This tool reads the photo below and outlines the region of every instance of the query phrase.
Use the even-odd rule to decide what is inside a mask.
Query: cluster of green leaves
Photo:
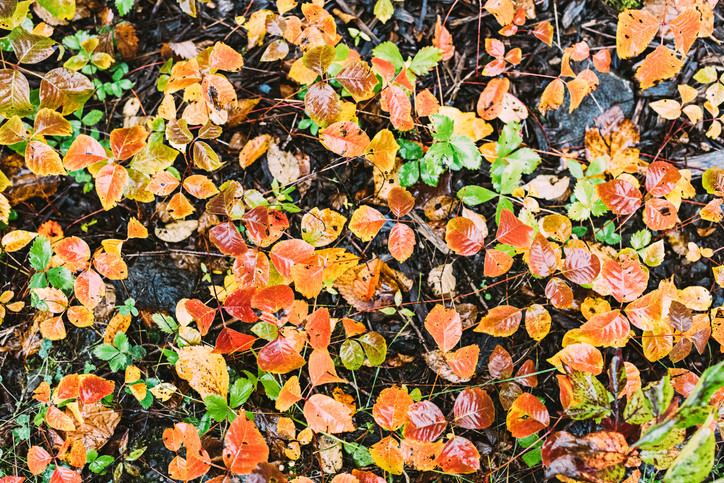
[[[136,361],[141,361],[146,354],[146,350],[141,346],[132,344],[125,333],[120,332],[114,336],[113,344],[104,343],[96,347],[93,354],[100,359],[106,361],[113,372],[125,369]]]
[[[49,240],[42,236],[35,238],[34,242],[30,250],[29,259],[30,266],[37,272],[31,276],[30,283],[30,288],[43,288],[52,287],[61,291],[67,296],[73,293],[75,279],[72,273],[65,267],[59,266],[47,268],[50,264],[53,252]],[[31,291],[31,302],[32,306],[41,310],[47,310],[47,303],[39,299],[35,293]]]

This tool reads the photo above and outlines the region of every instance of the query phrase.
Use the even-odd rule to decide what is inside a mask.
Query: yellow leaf
[[[213,394],[226,398],[228,393],[229,377],[225,360],[222,355],[212,353],[212,348],[205,346],[180,347],[177,351],[179,357],[175,365],[178,376],[187,381],[191,387],[199,393],[202,399]]]

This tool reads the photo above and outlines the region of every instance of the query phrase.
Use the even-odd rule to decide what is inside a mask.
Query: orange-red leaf
[[[508,305],[500,305],[491,309],[480,321],[478,325],[474,330],[477,332],[483,332],[498,337],[507,337],[516,332],[522,319],[522,310]]]
[[[455,436],[446,443],[436,461],[445,473],[460,474],[474,473],[480,470],[480,455],[477,449],[473,443],[464,437]]]
[[[232,422],[224,439],[223,461],[227,468],[234,474],[247,474],[252,472],[256,468],[259,463],[266,462],[269,456],[269,449],[264,438],[253,422],[247,419],[246,415],[242,412]]]
[[[496,118],[502,109],[502,101],[505,94],[509,91],[510,81],[506,78],[493,78],[488,83],[481,93],[477,101],[476,110],[479,116],[485,120],[492,120]]]
[[[648,274],[638,261],[630,259],[620,263],[614,260],[606,260],[601,271],[601,276],[610,288],[611,293],[618,302],[631,302],[635,300],[643,293],[647,286],[648,282]]]
[[[532,273],[538,276],[543,277],[549,276],[556,271],[558,259],[551,243],[539,231],[535,236],[531,244],[529,254],[529,266]]]
[[[484,277],[497,277],[507,273],[512,266],[513,262],[513,258],[506,253],[495,249],[486,250],[484,265]]]
[[[645,181],[646,190],[652,195],[658,197],[664,196],[672,192],[681,177],[679,170],[669,163],[662,161],[655,161],[648,166],[646,170],[646,183]]]
[[[129,176],[127,171],[123,166],[113,163],[105,166],[97,173],[95,182],[96,190],[104,210],[109,210],[116,206],[117,202],[121,200],[125,188],[129,181]]]
[[[573,301],[573,292],[566,282],[557,277],[553,277],[548,282],[545,289],[545,295],[556,308],[564,309],[571,308]]]
[[[533,229],[519,220],[508,208],[501,211],[499,225],[496,234],[496,238],[500,243],[504,243],[519,248],[526,248],[530,245],[533,234]]]
[[[52,460],[52,456],[43,448],[39,446],[31,446],[27,454],[27,460],[28,468],[33,475],[39,475],[44,471]]]
[[[321,140],[328,149],[339,156],[354,157],[362,155],[365,151],[370,142],[368,135],[355,123],[348,121],[342,121],[333,124],[326,128],[321,134]]]
[[[268,343],[259,351],[257,361],[258,365],[260,369],[272,373],[283,374],[302,367],[306,362],[304,358],[299,354],[290,341],[282,337],[278,338]]]
[[[480,347],[476,344],[470,344],[472,345],[465,346],[455,351],[446,353],[444,354],[446,362],[457,376],[465,380],[472,378],[475,372],[479,357]]]
[[[410,439],[421,442],[432,442],[438,438],[444,431],[447,425],[445,418],[439,407],[430,401],[424,400],[413,404],[408,408],[407,415],[403,431],[404,437]]]
[[[140,151],[146,144],[147,131],[141,126],[137,125],[132,127],[115,129],[110,133],[110,146],[116,160],[122,161],[132,156]]]
[[[629,182],[621,179],[617,179],[596,185],[597,194],[603,202],[615,215],[628,215],[636,212],[641,205],[641,201],[642,195],[638,188]]]
[[[352,418],[351,410],[344,404],[322,394],[314,394],[305,402],[303,410],[304,415],[310,428],[316,432],[323,432],[334,434],[355,430]]]
[[[363,241],[367,242],[374,238],[385,223],[386,219],[377,209],[364,205],[356,209],[351,218],[349,225],[350,230]]]
[[[563,275],[571,281],[580,285],[590,284],[598,275],[600,271],[600,261],[598,257],[584,248],[574,248],[567,251],[562,272]]]
[[[224,222],[209,229],[209,237],[212,242],[223,254],[237,257],[246,252],[247,248],[243,238],[233,223],[229,222]]]
[[[74,294],[80,303],[89,308],[94,309],[104,297],[106,290],[105,284],[100,276],[92,269],[88,269],[80,274],[76,279],[74,283]]]
[[[677,218],[677,210],[675,205],[666,199],[657,198],[647,199],[645,204],[643,218],[644,223],[651,229],[657,231],[672,229],[676,224]]]
[[[513,373],[513,362],[511,357],[507,350],[498,344],[491,353],[489,358],[488,369],[489,372],[492,377],[497,380],[510,378]]]
[[[63,160],[63,164],[66,169],[72,171],[79,170],[101,161],[107,159],[106,153],[102,145],[96,139],[84,134],[80,134],[72,142]]]

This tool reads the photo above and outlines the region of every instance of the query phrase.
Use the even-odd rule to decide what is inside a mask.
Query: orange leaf
[[[600,271],[600,261],[598,257],[584,248],[575,248],[566,251],[566,258],[564,262],[562,274],[567,278],[573,282],[580,285],[590,284],[598,275]]]
[[[425,329],[431,334],[442,351],[447,352],[454,348],[460,340],[462,333],[462,323],[459,315],[455,309],[449,309],[437,303],[434,308],[430,311],[425,320]]]
[[[440,18],[438,15],[434,30],[434,36],[431,44],[442,51],[442,60],[448,60],[454,56],[455,50],[452,37],[450,33],[442,23]]]
[[[502,102],[504,95],[508,92],[510,85],[510,81],[506,78],[493,78],[488,83],[480,95],[477,102],[476,109],[479,116],[485,120],[492,120],[496,118],[502,109]]]
[[[100,253],[94,256],[93,263],[96,270],[105,277],[112,280],[122,280],[128,277],[128,272],[127,265],[118,253],[109,253]]]
[[[647,199],[645,204],[643,218],[645,224],[651,229],[657,231],[668,230],[674,227],[677,221],[677,210],[675,205],[668,200],[657,198]]]
[[[236,257],[243,255],[247,250],[246,243],[234,224],[231,222],[224,222],[209,229],[209,239],[219,250],[223,254]]]
[[[113,393],[115,386],[115,382],[90,374],[81,375],[78,389],[79,393],[79,400],[84,404],[88,405],[93,404],[99,401],[103,398]]]
[[[82,479],[80,475],[71,469],[57,465],[50,479],[50,483],[81,483]]]
[[[72,142],[63,160],[63,165],[67,170],[74,171],[82,169],[96,163],[107,159],[106,153],[102,145],[96,139],[84,134],[80,134]]]
[[[563,80],[557,78],[547,85],[542,94],[539,104],[539,110],[545,115],[548,110],[557,110],[562,104],[564,100],[565,90],[565,84]]]
[[[660,26],[659,20],[646,10],[637,10],[627,9],[619,14],[616,36],[617,53],[620,58],[624,59],[638,55],[645,50],[658,31]]]
[[[470,256],[474,255],[482,248],[483,244],[484,235],[475,225],[470,219],[463,217],[457,217],[448,221],[446,228],[446,242],[448,247],[453,250],[456,254],[464,256]]]
[[[210,308],[201,301],[197,299],[190,299],[185,301],[184,306],[186,310],[196,323],[199,330],[202,336],[206,335],[212,324],[216,314],[216,308]]]
[[[254,162],[266,152],[269,147],[271,140],[271,136],[267,134],[262,134],[248,141],[239,153],[239,163],[242,168],[246,168],[253,164]]]
[[[241,54],[223,42],[216,42],[213,47],[209,55],[209,66],[214,69],[234,72],[240,70],[243,65],[243,58]]]
[[[484,265],[484,277],[497,277],[507,273],[512,266],[513,262],[513,258],[506,253],[495,249],[486,250]]]
[[[540,277],[545,277],[550,275],[555,272],[557,268],[558,258],[554,249],[550,242],[539,232],[537,232],[531,244],[528,259],[529,267],[532,273]]]
[[[113,163],[105,166],[97,173],[95,182],[96,190],[104,210],[109,210],[116,206],[117,202],[121,200],[125,188],[129,181],[129,176],[127,171],[123,166]]]
[[[663,45],[659,45],[652,53],[648,54],[637,70],[635,76],[639,81],[642,90],[652,87],[662,80],[668,79],[679,73],[683,65],[683,60],[679,59],[674,52]]]
[[[74,283],[74,293],[79,302],[88,308],[93,309],[98,305],[105,295],[106,291],[106,287],[101,277],[92,269],[88,269],[80,274],[76,279]]]
[[[63,317],[53,317],[45,320],[40,323],[40,329],[41,335],[45,338],[49,340],[61,340],[65,338],[67,334],[62,318]]]
[[[146,144],[147,131],[142,126],[137,125],[132,127],[115,129],[110,133],[110,147],[117,161],[122,161],[129,158],[140,151]]]
[[[618,302],[631,302],[635,300],[643,293],[647,286],[648,282],[648,275],[639,262],[635,260],[631,259],[620,263],[614,260],[607,260],[604,264],[601,271],[601,277],[610,288],[611,293]]]
[[[259,351],[257,361],[259,368],[265,371],[278,374],[283,374],[302,367],[306,362],[304,358],[299,354],[290,341],[282,337],[278,338],[268,343]]]
[[[46,450],[39,446],[31,446],[28,451],[27,456],[27,460],[28,468],[33,475],[38,475],[45,471],[48,465],[52,461],[52,457]]]
[[[487,0],[484,6],[485,9],[492,14],[501,26],[506,26],[512,23],[515,12],[515,8],[513,2],[510,0]]]
[[[373,407],[372,414],[375,421],[383,428],[389,431],[395,431],[401,427],[405,422],[407,411],[414,401],[408,393],[397,386],[393,386],[382,390],[379,395]]]
[[[398,85],[391,85],[383,91],[382,95],[383,109],[390,113],[390,120],[395,128],[401,131],[406,131],[411,130],[414,126],[414,122],[411,116],[411,103],[407,94]]]
[[[27,143],[25,153],[25,159],[27,167],[33,173],[39,176],[64,175],[66,172],[64,168],[59,155],[54,149],[43,142],[32,140]]]
[[[343,230],[346,219],[343,215],[328,208],[320,210],[316,207],[314,207],[302,217],[301,228],[303,239],[314,247],[322,247],[331,243],[337,239]]]
[[[474,330],[476,332],[483,332],[498,337],[506,337],[511,335],[516,332],[522,319],[522,313],[520,309],[507,305],[500,305],[491,309],[486,316],[481,319],[478,325]]]
[[[305,402],[303,410],[304,415],[310,428],[316,432],[323,432],[334,434],[355,430],[350,409],[343,404],[325,395],[319,394],[314,394]]]
[[[596,375],[600,374],[603,368],[603,360],[601,352],[595,347],[584,342],[569,345],[547,360],[551,364],[558,367],[561,372],[565,372],[561,366],[566,365],[575,370],[586,372]]]
[[[326,349],[314,349],[309,357],[309,363],[308,367],[312,386],[316,386],[331,383],[344,383],[346,381],[337,375],[334,362]]]
[[[363,205],[356,209],[350,220],[349,227],[352,232],[363,241],[367,242],[373,239],[385,223],[386,219],[379,211],[367,205]]]
[[[675,48],[685,56],[698,36],[701,22],[700,12],[696,6],[692,6],[687,8],[673,20],[668,24],[673,33],[675,41]]]
[[[476,343],[471,345],[465,346],[455,351],[446,353],[444,354],[445,360],[456,375],[462,379],[468,380],[473,377],[478,362],[480,349]]]
[[[563,342],[565,347],[567,339],[577,342],[585,342],[595,346],[604,347],[624,347],[628,341],[629,337],[630,327],[628,320],[623,316],[619,310],[613,310],[608,312],[594,316],[580,327],[569,331],[564,338]]]
[[[206,199],[218,193],[218,189],[212,180],[203,175],[191,175],[184,179],[183,186],[189,194],[199,199]]]
[[[253,243],[261,247],[269,246],[280,238],[285,230],[289,227],[289,223],[285,214],[278,210],[269,208],[263,205],[252,209],[245,214],[243,218],[249,236]]]
[[[550,22],[542,22],[536,25],[532,32],[534,36],[549,46],[553,45],[552,44],[554,29]]]
[[[305,241],[297,239],[291,239],[279,242],[271,249],[270,257],[272,262],[281,276],[286,279],[290,279],[292,275],[291,270],[296,264],[309,262],[314,255],[314,247]]]
[[[275,408],[279,411],[286,411],[294,404],[302,399],[301,394],[301,389],[298,378],[296,375],[290,377],[284,384],[275,403]]]
[[[338,155],[348,157],[356,157],[362,155],[365,151],[370,142],[368,135],[355,123],[348,121],[343,121],[332,124],[321,133],[321,139],[327,149]]]
[[[497,241],[519,248],[526,248],[530,245],[533,234],[533,229],[519,220],[509,209],[502,209],[500,216],[500,220],[496,236]]]
[[[415,200],[413,196],[410,192],[403,188],[395,186],[391,189],[387,197],[388,205],[391,211],[399,218],[407,214],[414,208]]]
[[[594,66],[599,72],[604,73],[608,73],[610,69],[611,58],[610,49],[602,49],[592,56]]]
[[[485,390],[475,387],[465,389],[459,393],[456,399],[453,410],[454,416],[454,424],[465,429],[484,429],[490,426],[495,420],[495,409],[492,400]]]
[[[561,309],[571,308],[573,304],[573,292],[566,282],[557,277],[553,277],[548,282],[545,289],[545,294],[554,307]]]
[[[648,166],[646,170],[646,180],[645,182],[646,190],[653,196],[659,197],[667,195],[673,191],[681,177],[679,170],[669,163],[662,161],[655,161]]]
[[[332,328],[328,309],[324,308],[319,308],[309,315],[307,319],[306,326],[307,334],[309,338],[309,344],[315,349],[326,350],[330,343],[331,339],[331,334]]]
[[[224,439],[223,460],[227,468],[234,474],[249,474],[256,468],[259,463],[266,462],[269,456],[269,449],[264,438],[252,421],[248,420],[245,413],[241,412],[232,422]]]
[[[537,341],[541,340],[549,333],[551,324],[551,316],[545,307],[539,304],[533,304],[526,310],[525,323],[526,330],[531,338]]]
[[[305,98],[305,109],[309,114],[310,118],[320,126],[326,126],[336,121],[339,117],[342,107],[339,97],[333,88],[325,82],[317,82],[308,88]]]
[[[550,422],[549,414],[544,404],[537,398],[529,393],[523,393],[515,400],[506,417],[506,426],[514,438],[523,438],[533,434],[548,426]]]
[[[420,117],[426,117],[437,113],[440,107],[438,99],[431,93],[429,89],[426,89],[416,94],[415,99],[415,107],[416,115]]]
[[[335,78],[352,96],[356,102],[359,102],[368,99],[374,95],[374,89],[378,82],[377,78],[371,70],[368,64],[360,60],[356,60],[347,64],[335,77]]]
[[[50,406],[45,416],[45,422],[52,428],[61,431],[75,431],[75,425],[70,417],[55,406]]]
[[[391,436],[388,436],[371,446],[369,449],[370,454],[376,465],[385,471],[395,475],[400,475],[403,471],[403,456],[400,450],[399,442]]]

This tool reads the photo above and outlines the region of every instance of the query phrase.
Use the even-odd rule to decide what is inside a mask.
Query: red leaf
[[[395,431],[403,425],[406,419],[406,415],[409,408],[414,402],[412,398],[407,392],[396,386],[381,390],[373,407],[372,415],[376,422],[384,429],[391,431]]]
[[[675,205],[668,200],[657,198],[653,198],[646,201],[643,217],[644,223],[651,229],[657,231],[668,230],[674,227],[677,221],[677,210]]]
[[[403,432],[404,437],[410,439],[421,442],[432,442],[438,438],[444,431],[447,425],[447,422],[441,410],[434,403],[424,400],[411,405],[408,410]]]
[[[410,227],[402,223],[396,223],[390,232],[388,241],[388,245],[390,253],[397,261],[401,263],[407,260],[413,253],[416,242],[414,232]]]
[[[227,468],[234,474],[247,474],[252,472],[259,463],[266,462],[269,456],[269,449],[264,438],[252,421],[248,420],[245,413],[241,412],[232,422],[224,439],[223,461]]]
[[[185,301],[184,307],[196,322],[198,329],[202,336],[206,335],[214,320],[216,313],[216,309],[208,307],[204,303],[197,299],[190,299]]]
[[[513,262],[513,258],[506,253],[495,249],[488,249],[486,252],[484,266],[484,277],[497,277],[507,273],[512,266]]]
[[[393,187],[390,191],[387,197],[388,205],[391,211],[399,218],[407,214],[414,208],[415,200],[412,194],[405,189],[398,187]]]
[[[266,287],[269,281],[269,262],[267,256],[262,252],[253,249],[247,251],[241,256],[236,258],[233,268],[233,272],[237,280],[242,287],[254,287],[261,288]]]
[[[628,215],[634,213],[640,208],[642,195],[638,188],[627,181],[620,179],[616,179],[601,184],[595,185],[598,195],[605,205],[616,215]]]
[[[483,244],[484,235],[475,225],[472,220],[464,217],[457,217],[448,221],[446,228],[446,240],[447,246],[457,254],[464,256],[470,256],[474,255],[482,248]]]
[[[261,311],[260,318],[265,321],[279,326],[280,327],[288,321],[294,302],[294,293],[292,289],[285,285],[278,285],[266,288],[257,291],[252,298],[251,304],[253,308]]]
[[[454,422],[457,426],[468,429],[484,429],[490,426],[495,420],[495,411],[493,403],[490,397],[485,390],[475,387],[465,389],[459,393],[456,399],[453,410],[455,420]]]
[[[117,161],[122,161],[132,156],[140,151],[146,144],[147,131],[142,126],[137,125],[132,127],[115,129],[110,133],[110,147]]]
[[[660,197],[669,194],[676,186],[681,176],[679,170],[669,163],[661,161],[655,161],[648,166],[646,172],[646,183],[645,181],[646,190],[653,196]]]
[[[480,470],[480,455],[473,443],[464,437],[456,436],[446,443],[442,451],[436,460],[436,462],[442,469],[445,473],[461,474],[474,473]]]
[[[507,379],[511,377],[513,373],[513,362],[511,357],[507,350],[505,350],[502,346],[497,345],[490,355],[489,359],[488,370],[491,376],[496,380]]]
[[[314,394],[305,402],[303,410],[304,415],[310,428],[316,432],[324,432],[333,434],[355,430],[350,409],[342,403],[322,394]]]
[[[531,387],[535,387],[538,383],[535,366],[535,363],[529,359],[523,364],[515,374],[516,382],[524,386]]]
[[[533,229],[519,220],[510,210],[502,209],[500,216],[500,221],[496,235],[496,239],[500,242],[519,248],[527,248],[531,243],[531,239],[533,235]]]
[[[290,341],[282,337],[278,338],[268,343],[259,351],[257,361],[258,365],[261,370],[273,373],[283,374],[302,367],[306,361],[295,349]]]
[[[544,404],[530,393],[522,393],[514,402],[506,418],[506,424],[513,437],[518,438],[523,438],[531,435],[548,426],[550,421],[549,414]]]
[[[601,274],[602,278],[611,289],[611,293],[618,302],[631,302],[635,300],[643,293],[647,286],[648,282],[648,275],[639,262],[635,260],[629,259],[620,264],[614,260],[607,260],[604,264]]]
[[[474,331],[487,333],[496,337],[506,337],[511,335],[516,332],[522,319],[522,310],[508,305],[501,305],[491,309],[486,316],[483,317]]]
[[[249,238],[251,238],[252,242],[261,247],[269,246],[281,237],[284,230],[289,227],[288,219],[284,213],[274,209],[270,209],[266,206],[261,205],[254,208],[246,213],[243,218],[246,227],[247,227]]]
[[[567,249],[562,274],[573,282],[580,285],[590,284],[598,275],[600,271],[600,261],[596,255],[583,248]]]
[[[251,304],[252,298],[256,292],[256,287],[251,287],[249,288],[237,289],[230,293],[224,301],[224,310],[232,316],[237,318],[244,322],[251,323],[257,321],[258,317],[253,311]]]
[[[87,405],[96,403],[105,397],[113,393],[116,384],[113,382],[92,374],[86,374],[81,376],[79,384],[79,399],[82,403]]]
[[[215,226],[209,230],[209,237],[213,244],[219,249],[222,254],[228,255],[236,257],[240,256],[247,251],[247,247],[242,236],[238,231],[233,223],[229,222],[225,222]]]
[[[462,335],[462,323],[459,314],[453,309],[448,309],[438,303],[429,313],[426,318],[424,324],[427,331],[431,334],[442,351],[445,352],[449,351],[455,347],[459,341]]]
[[[253,336],[241,333],[225,326],[219,334],[216,340],[213,353],[224,354],[249,350],[253,345],[257,338]]]

